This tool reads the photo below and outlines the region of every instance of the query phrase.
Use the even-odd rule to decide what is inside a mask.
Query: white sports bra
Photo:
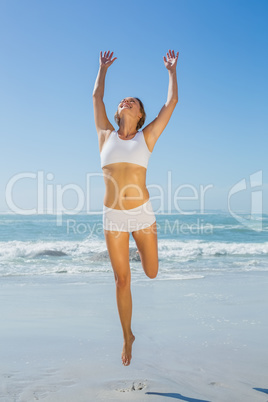
[[[132,139],[128,140],[124,140],[120,139],[116,131],[112,131],[108,139],[103,146],[102,150],[100,154],[102,168],[110,164],[124,162],[136,164],[147,168],[148,163],[151,153],[149,150],[145,141],[143,131],[138,131]]]

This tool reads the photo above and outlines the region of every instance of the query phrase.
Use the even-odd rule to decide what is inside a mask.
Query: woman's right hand
[[[113,52],[110,53],[110,51],[105,51],[103,55],[102,54],[102,50],[100,53],[100,58],[99,63],[100,61],[100,67],[104,67],[107,68],[111,66],[112,64],[117,58],[115,56],[112,60]]]

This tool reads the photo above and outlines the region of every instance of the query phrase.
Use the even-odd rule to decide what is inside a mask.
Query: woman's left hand
[[[167,57],[163,56],[165,67],[170,71],[176,70],[177,61],[178,59],[179,53],[178,51],[176,57],[175,54],[174,50],[169,50],[169,51],[167,54],[166,53]]]

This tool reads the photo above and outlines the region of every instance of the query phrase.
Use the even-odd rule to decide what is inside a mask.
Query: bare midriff
[[[117,209],[130,209],[135,208],[145,203],[149,198],[149,193],[146,187],[146,168],[135,164],[122,162],[108,165],[103,168],[103,175],[106,188],[104,199],[104,205],[110,208]]]

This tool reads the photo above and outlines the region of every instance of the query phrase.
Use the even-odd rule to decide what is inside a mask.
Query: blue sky
[[[73,184],[88,196],[92,210],[102,209],[104,189],[101,172],[97,136],[94,124],[91,96],[98,68],[99,50],[113,50],[117,58],[107,73],[105,101],[108,116],[111,122],[119,100],[126,96],[137,96],[143,100],[149,122],[156,116],[166,100],[168,75],[163,63],[163,57],[169,48],[180,52],[178,64],[179,102],[169,124],[156,145],[149,163],[147,182],[156,207],[159,188],[163,189],[166,209],[168,192],[192,197],[196,188],[196,200],[180,200],[181,209],[200,209],[200,186],[211,186],[205,197],[205,209],[227,209],[228,194],[235,184],[244,179],[249,187],[250,175],[262,170],[262,182],[257,189],[262,191],[264,212],[268,213],[267,112],[268,30],[267,26],[268,4],[266,0],[251,1],[243,0],[221,1],[217,0],[135,1],[130,2],[118,1],[25,1],[2,0],[0,4],[0,33],[1,59],[0,67],[1,141],[0,212],[9,211],[6,201],[6,187],[14,175],[28,173],[33,178],[20,178],[12,188],[12,200],[22,209],[36,208],[37,199],[37,172],[43,172],[44,197],[47,198],[48,190],[54,194],[52,201],[53,210],[58,204],[56,190]],[[249,189],[233,195],[231,202],[234,211],[249,210],[251,197]],[[78,197],[75,191],[65,189],[64,206],[70,210],[76,206]],[[172,182],[172,188],[168,188],[168,176]],[[178,190],[183,184],[189,187]]]

